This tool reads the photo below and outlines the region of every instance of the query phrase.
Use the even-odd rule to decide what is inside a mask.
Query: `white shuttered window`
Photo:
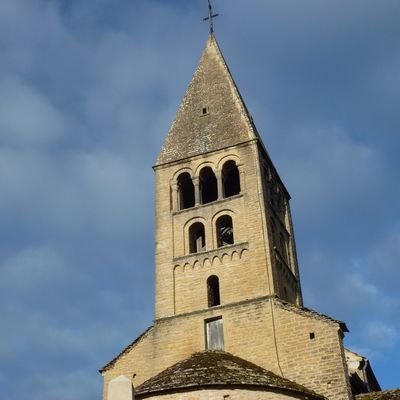
[[[206,342],[206,350],[224,350],[223,322],[221,318],[205,322]]]

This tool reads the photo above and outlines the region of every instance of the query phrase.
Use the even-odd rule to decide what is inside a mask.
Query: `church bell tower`
[[[352,396],[342,338],[347,329],[344,323],[303,307],[301,288],[289,202],[290,196],[279,176],[264,146],[227,66],[211,29],[204,51],[154,167],[156,180],[155,279],[155,318],[153,324],[100,370],[104,378],[104,400],[254,399],[352,400]],[[208,19],[215,17],[210,10]]]
[[[295,244],[289,204],[290,196],[280,178],[261,140],[222,55],[215,37],[211,31],[202,56],[154,167],[156,175],[156,318],[160,318],[274,294],[282,300],[301,306],[302,299]]]

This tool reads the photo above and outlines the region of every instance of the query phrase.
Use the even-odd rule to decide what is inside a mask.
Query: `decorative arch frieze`
[[[176,264],[174,268],[177,273],[191,271],[195,269],[217,267],[219,266],[224,267],[231,261],[240,260],[245,257],[248,251],[248,244],[246,241],[245,243],[237,244],[219,249],[198,254],[193,254],[175,259]]]

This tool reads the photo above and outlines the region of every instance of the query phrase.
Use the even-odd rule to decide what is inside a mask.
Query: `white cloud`
[[[349,276],[345,276],[344,279],[348,288],[348,298],[361,296],[372,300],[377,297],[379,293],[377,288],[372,284],[366,281],[364,277],[358,274],[350,274]]]
[[[39,92],[34,88],[23,82],[17,78],[5,78],[0,83],[0,144],[5,145],[12,145],[27,146],[54,143],[61,137],[68,128],[68,122],[62,114],[50,101],[46,96]]]
[[[0,265],[2,272],[2,278],[1,283],[3,290],[12,285],[16,291],[21,290],[28,290],[34,293],[43,285],[50,284],[56,284],[55,279],[59,282],[63,282],[70,277],[69,272],[62,257],[52,247],[42,247],[38,248],[31,247],[23,249]]]
[[[325,127],[312,125],[305,127],[298,127],[290,133],[290,139],[293,143],[288,150],[284,152],[280,162],[289,189],[295,197],[296,208],[301,209],[301,214],[306,218],[319,219],[322,213],[326,215],[331,210],[345,205],[353,204],[370,191],[372,181],[376,190],[379,187],[383,173],[380,155],[370,147],[353,139],[343,128],[337,126]]]
[[[377,282],[382,283],[382,281],[390,283],[389,286],[392,287],[393,283],[397,289],[398,287],[396,279],[399,273],[400,255],[400,232],[396,226],[393,230],[389,231],[382,241],[378,242],[369,255],[367,261],[369,275],[373,277]]]
[[[395,328],[381,321],[368,321],[365,331],[365,338],[369,346],[376,348],[389,348],[393,347],[396,343],[398,335]]]

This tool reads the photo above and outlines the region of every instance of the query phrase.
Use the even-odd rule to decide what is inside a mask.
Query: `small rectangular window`
[[[205,321],[206,346],[206,350],[224,350],[223,322],[221,317],[213,320]]]
[[[203,115],[207,114],[207,109],[205,106],[202,110]]]

